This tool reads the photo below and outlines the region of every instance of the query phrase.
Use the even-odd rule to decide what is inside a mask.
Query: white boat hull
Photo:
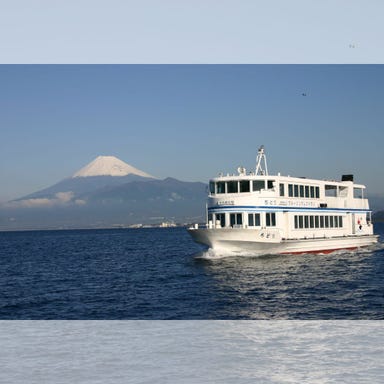
[[[188,231],[194,240],[199,243],[203,244],[214,250],[250,254],[290,254],[313,253],[327,253],[339,250],[350,250],[371,245],[377,243],[378,239],[378,235],[357,235],[333,237],[310,238],[296,239],[285,239],[281,237],[278,230],[259,230],[236,228],[225,228],[215,229],[205,228],[197,229],[191,228]]]

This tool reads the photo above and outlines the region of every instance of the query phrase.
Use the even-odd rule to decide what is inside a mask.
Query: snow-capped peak
[[[143,177],[153,178],[154,177],[122,161],[114,156],[98,156],[97,158],[88,164],[77,172],[72,176],[74,178],[79,177],[102,176],[126,176],[131,174]]]

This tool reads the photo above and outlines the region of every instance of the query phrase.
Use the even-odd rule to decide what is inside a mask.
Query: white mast
[[[264,146],[263,145],[259,148],[256,160],[256,169],[255,174],[258,175],[268,175],[267,161],[266,158],[264,150]],[[264,162],[264,169],[262,166],[262,162]]]

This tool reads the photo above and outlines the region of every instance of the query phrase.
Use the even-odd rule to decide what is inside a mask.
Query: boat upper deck
[[[343,176],[344,181],[310,179],[306,178],[277,175],[263,175],[247,174],[243,172],[238,175],[221,175],[210,180],[209,185],[209,194],[210,206],[224,204],[229,201],[231,205],[238,205],[250,203],[258,205],[265,205],[266,198],[271,205],[288,206],[310,206],[315,207],[369,209],[369,206],[365,191],[365,186],[361,184],[355,184],[351,175]]]
[[[261,146],[257,155],[255,172],[247,172],[244,167],[239,167],[237,175],[223,174],[211,179],[209,183],[209,191],[208,206],[213,207],[230,205],[235,206],[247,205],[258,206],[298,207],[348,209],[369,210],[369,205],[365,192],[365,186],[361,184],[354,184],[353,175],[343,175],[341,181],[331,180],[322,180],[299,177],[283,176],[279,173],[275,175],[269,175],[263,146]]]

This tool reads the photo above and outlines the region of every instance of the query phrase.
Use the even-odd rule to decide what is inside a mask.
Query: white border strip
[[[325,383],[331,382],[344,383],[382,383],[384,368],[384,322],[378,321],[212,321],[0,321],[1,366],[0,381],[14,384],[23,383],[180,383]]]
[[[240,0],[198,0],[194,1],[158,0],[71,0],[63,1],[41,0],[2,1],[0,8],[0,63],[318,63],[384,63],[384,26],[382,19],[384,4],[381,0]]]

